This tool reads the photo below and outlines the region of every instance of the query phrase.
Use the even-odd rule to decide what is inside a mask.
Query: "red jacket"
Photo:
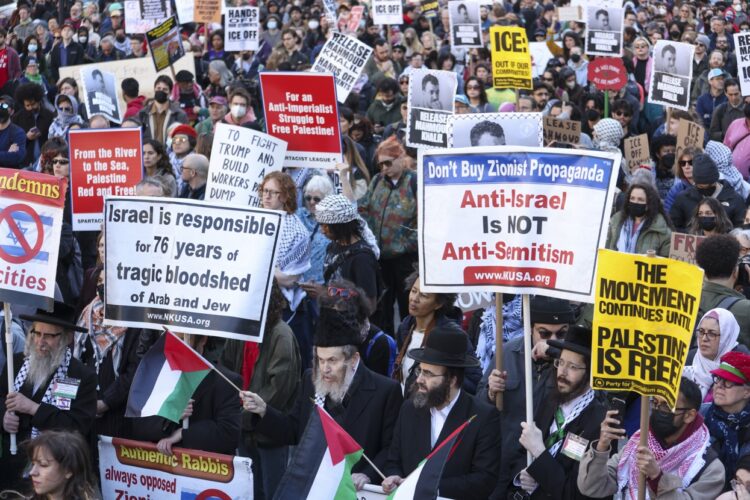
[[[143,107],[146,97],[141,95],[130,101],[127,105],[126,111],[123,118],[126,119],[135,116],[140,112]]]

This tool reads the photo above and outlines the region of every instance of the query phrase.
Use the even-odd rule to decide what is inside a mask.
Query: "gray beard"
[[[355,374],[355,370],[347,363],[343,383],[334,382],[330,383],[323,380],[318,366],[315,360],[313,368],[313,382],[316,395],[326,396],[335,404],[341,404],[349,389]]]
[[[26,381],[34,387],[40,386],[48,380],[57,369],[63,361],[65,357],[67,346],[62,343],[57,350],[50,352],[49,356],[41,356],[32,345],[28,352],[29,364],[28,375]]]

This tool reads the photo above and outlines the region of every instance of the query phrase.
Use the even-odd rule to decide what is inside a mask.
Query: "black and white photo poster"
[[[403,5],[401,0],[372,0],[372,11],[373,21],[375,25],[401,25],[403,22]]]
[[[420,69],[410,72],[408,99],[407,145],[411,147],[448,147],[448,138],[447,123],[449,118],[453,113],[453,108],[457,85],[457,76],[455,72]]]
[[[343,103],[353,88],[372,53],[373,49],[355,38],[338,32],[333,32],[331,37],[326,42],[312,67],[313,72],[333,74],[335,79],[337,100]]]
[[[653,51],[654,63],[654,68],[649,90],[648,102],[668,106],[688,111],[693,64],[694,45],[686,43],[658,40]]]
[[[89,117],[97,115],[102,115],[110,121],[119,124],[122,120],[122,115],[117,94],[116,75],[112,73],[100,70],[93,65],[83,65],[81,71],[84,93],[85,97],[84,101],[86,110]]]
[[[738,79],[740,83],[741,93],[742,96],[750,96],[750,33],[734,33],[734,40]]]
[[[451,30],[451,44],[453,48],[462,47],[480,47],[482,44],[479,1],[452,0],[448,2]]]
[[[623,22],[624,10],[621,8],[606,8],[599,5],[589,5],[587,8],[586,53],[591,55],[612,56],[621,56],[623,44]]]
[[[485,113],[452,115],[448,121],[449,147],[458,148],[506,145],[538,147],[543,146],[543,125],[541,113],[517,113]]]

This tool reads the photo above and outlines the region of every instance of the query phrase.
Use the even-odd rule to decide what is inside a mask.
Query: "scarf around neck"
[[[739,434],[750,425],[750,405],[745,406],[740,412],[731,414],[723,410],[715,404],[712,404],[706,414],[705,418],[705,422],[711,435],[712,441],[721,443],[721,448],[719,457],[723,464],[724,462],[727,479],[731,479],[735,470],[737,462],[739,458],[740,446]]]

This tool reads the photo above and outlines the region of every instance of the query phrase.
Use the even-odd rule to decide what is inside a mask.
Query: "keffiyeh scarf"
[[[82,312],[78,325],[86,328],[89,332],[76,332],[75,337],[73,354],[78,360],[85,353],[87,341],[90,337],[94,350],[95,373],[99,374],[99,367],[111,349],[112,355],[112,362],[115,379],[119,376],[118,370],[121,362],[123,340],[128,328],[122,327],[103,327],[104,311],[104,304],[97,296]]]
[[[550,429],[550,437],[560,430],[564,431],[571,422],[575,421],[588,406],[593,402],[595,395],[594,390],[590,389],[577,399],[579,400],[574,405],[572,410],[564,420],[564,423],[559,428],[557,422],[554,418]],[[564,440],[559,438],[549,449],[550,454],[554,457],[556,456],[563,444]]]
[[[705,415],[705,423],[709,430],[712,440],[721,443],[721,452],[719,457],[724,465],[728,475],[735,470],[740,451],[739,433],[750,425],[750,406],[747,406],[738,413],[730,414],[726,412],[713,403]]]
[[[485,372],[492,362],[495,350],[496,340],[495,341],[496,317],[494,305],[486,308],[483,314],[479,330],[476,353],[477,357],[480,361],[482,371]],[[514,299],[507,303],[503,304],[503,342],[506,342],[523,334],[523,326],[521,300],[522,295],[517,295]]]

